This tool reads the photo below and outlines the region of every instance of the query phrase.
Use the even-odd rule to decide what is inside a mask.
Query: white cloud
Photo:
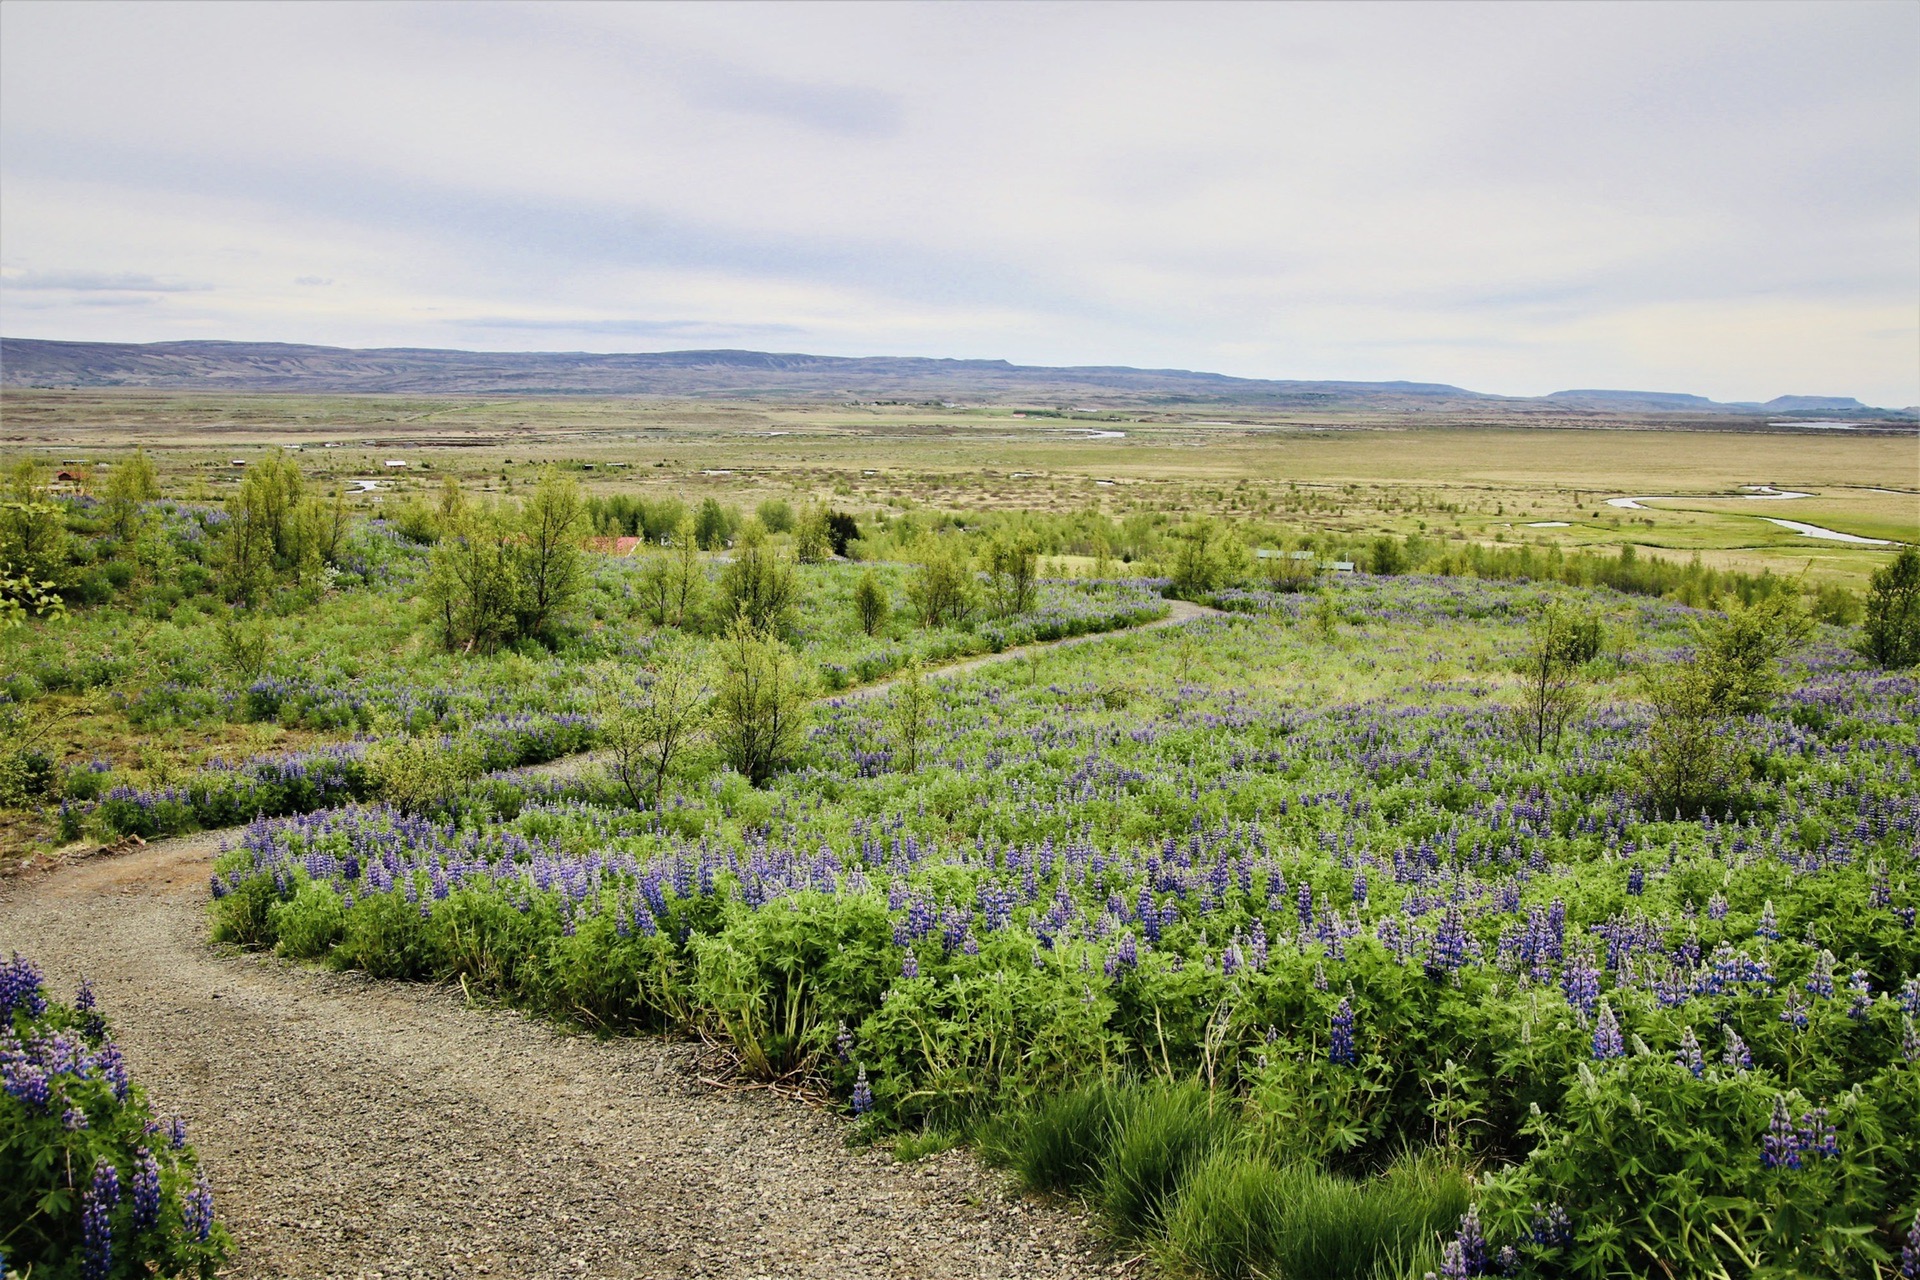
[[[63,5],[16,0],[0,9],[0,322],[10,334],[131,339],[200,336],[616,350],[711,344],[1191,367],[1271,377],[1409,377],[1519,394],[1602,384],[1691,390],[1729,400],[1823,392],[1900,405],[1920,401],[1920,84],[1920,7],[1907,4],[1546,6],[922,5]],[[151,281],[137,316],[21,280]],[[211,283],[193,295],[156,282]]]

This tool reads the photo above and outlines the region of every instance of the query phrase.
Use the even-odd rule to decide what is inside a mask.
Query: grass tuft
[[[1463,1172],[1434,1154],[1401,1158],[1380,1177],[1358,1182],[1306,1165],[1275,1165],[1262,1156],[1220,1148],[1191,1172],[1165,1213],[1163,1255],[1171,1268],[1222,1280],[1416,1275],[1436,1265],[1439,1234],[1455,1225],[1469,1202],[1470,1187]]]
[[[1184,1176],[1227,1140],[1235,1126],[1235,1107],[1199,1084],[1191,1082],[1173,1085],[1156,1083],[1134,1086],[1125,1096],[1100,1173],[1099,1200],[1110,1228],[1121,1238],[1137,1239],[1152,1235],[1160,1226],[1163,1207],[1174,1196]]]

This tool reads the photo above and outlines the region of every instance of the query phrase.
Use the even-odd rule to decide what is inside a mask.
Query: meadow
[[[232,461],[301,446],[306,467],[326,483],[372,479],[386,490],[354,495],[361,510],[436,487],[450,473],[479,493],[523,490],[545,465],[563,466],[592,492],[717,499],[749,510],[765,499],[830,503],[864,516],[925,512],[1101,514],[1118,525],[1202,513],[1263,526],[1269,536],[1360,542],[1382,532],[1457,544],[1499,544],[1611,551],[1633,544],[1642,554],[1750,573],[1802,574],[1860,591],[1882,552],[1799,536],[1756,517],[1783,516],[1862,536],[1920,543],[1920,449],[1912,429],[1891,425],[1841,432],[1771,428],[1764,420],[1725,423],[1586,414],[1446,417],[1288,412],[1210,405],[1027,408],[985,405],[512,397],[314,396],[10,390],[4,400],[10,447],[44,456],[107,462],[139,445],[154,453],[180,494],[218,502],[236,481]],[[1810,493],[1812,498],[1783,502],[1723,501],[1751,484]],[[1673,494],[1687,500],[1630,512],[1606,506],[1607,497]],[[1150,557],[1154,539],[1134,534],[1114,554]],[[1091,555],[1084,538],[1049,545],[1050,555]]]
[[[1465,504],[1379,482],[1371,508],[1351,488],[1190,487],[1183,517],[1073,502],[1022,510],[823,490],[674,487],[560,470],[462,473],[387,491],[377,514],[331,501],[311,452],[251,465],[223,492],[174,453],[159,454],[167,490],[54,494],[31,467],[15,475],[16,542],[61,576],[51,591],[18,586],[1,656],[14,853],[232,826],[208,889],[214,940],[398,980],[436,980],[600,1034],[700,1035],[725,1048],[739,1078],[808,1095],[905,1159],[965,1142],[1038,1193],[1083,1199],[1118,1247],[1190,1276],[1913,1275],[1920,1267],[1920,786],[1920,583],[1889,550],[1848,548],[1876,586],[1528,541],[1447,537],[1437,519],[1547,517],[1546,494],[1485,493]],[[1214,612],[1151,631],[1173,596]],[[1007,661],[937,679],[943,663],[1018,649]],[[641,539],[626,555],[581,550],[587,535]],[[1802,468],[1859,466],[1860,441]],[[567,565],[558,602],[535,597]]]

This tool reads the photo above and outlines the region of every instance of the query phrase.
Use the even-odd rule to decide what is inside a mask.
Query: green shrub
[[[276,938],[275,948],[278,953],[296,959],[324,958],[343,933],[346,910],[340,896],[329,886],[308,881],[300,885],[292,899],[272,904],[268,909],[268,929]]]
[[[47,1000],[38,970],[18,955],[0,965],[0,1043],[9,1044],[6,1086],[0,1096],[0,1267],[6,1275],[61,1280],[90,1276],[214,1277],[232,1248],[228,1233],[214,1220],[212,1196],[181,1123],[161,1124],[140,1085],[133,1082],[85,983],[71,1007]]]

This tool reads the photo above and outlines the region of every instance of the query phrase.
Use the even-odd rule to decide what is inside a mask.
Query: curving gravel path
[[[33,957],[58,991],[90,976],[133,1070],[162,1114],[182,1114],[214,1180],[219,1212],[238,1242],[230,1277],[786,1277],[852,1278],[1073,1277],[1133,1273],[1141,1264],[1105,1255],[1078,1214],[1022,1199],[965,1153],[951,1152],[903,1166],[881,1151],[847,1149],[844,1122],[802,1104],[759,1093],[722,1093],[698,1082],[693,1046],[654,1039],[599,1040],[563,1034],[513,1012],[467,1005],[457,988],[393,983],[219,951],[204,942],[209,867],[229,832],[209,832],[0,881],[0,951]],[[1018,649],[942,668],[941,677],[1020,655]],[[1213,612],[1177,601],[1162,627]]]
[[[124,857],[96,859],[0,885],[0,953],[16,949],[38,961],[58,991],[91,977],[133,1070],[163,1114],[182,1114],[214,1180],[219,1212],[239,1242],[232,1277],[1073,1277],[1121,1273],[1071,1212],[1020,1200],[994,1175],[958,1151],[903,1166],[881,1151],[848,1151],[841,1120],[763,1093],[718,1093],[696,1080],[691,1046],[652,1039],[599,1040],[561,1034],[512,1012],[466,1006],[457,988],[379,982],[256,957],[226,956],[203,942],[205,885],[219,839],[205,835],[156,843]]]

